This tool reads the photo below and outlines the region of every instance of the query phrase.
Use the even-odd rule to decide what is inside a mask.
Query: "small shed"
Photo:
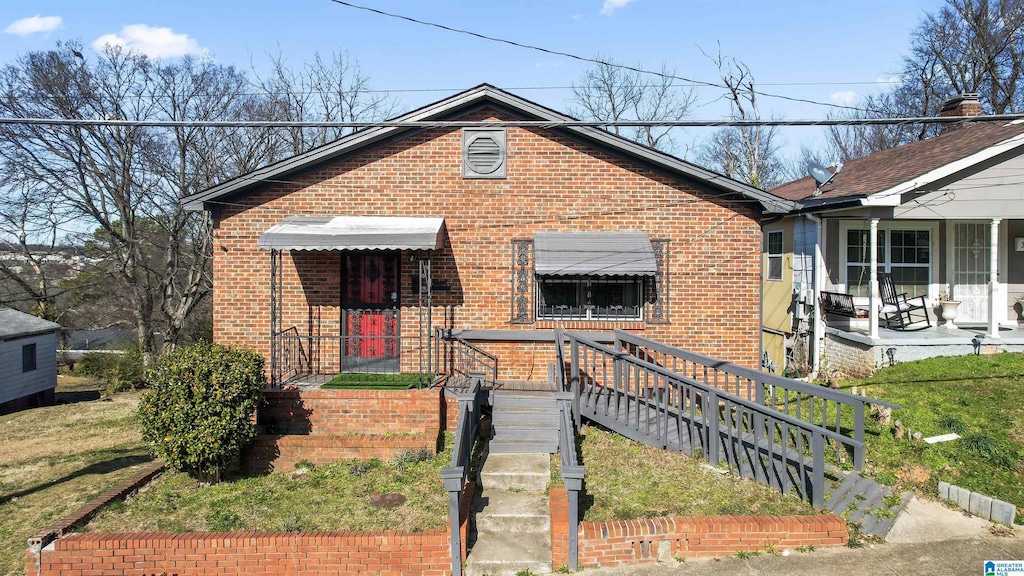
[[[0,414],[53,403],[57,377],[57,335],[60,325],[10,308],[0,308]]]

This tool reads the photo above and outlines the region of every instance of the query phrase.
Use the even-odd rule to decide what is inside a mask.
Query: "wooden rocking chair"
[[[927,305],[923,296],[910,298],[904,293],[897,294],[891,274],[878,274],[882,305],[881,311],[884,316],[885,327],[902,331],[919,330],[931,327],[930,318],[927,311]],[[910,327],[924,322],[924,326]]]

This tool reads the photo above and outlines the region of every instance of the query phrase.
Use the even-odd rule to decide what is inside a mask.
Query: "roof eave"
[[[207,203],[217,198],[236,193],[265,181],[314,164],[328,161],[360,147],[414,128],[378,127],[359,131],[319,148],[284,160],[181,199],[184,209],[192,211],[205,210]],[[700,180],[723,190],[750,198],[758,202],[766,213],[788,213],[797,208],[798,204],[679,159],[598,128],[577,126],[564,129],[678,173]],[[508,107],[545,120],[566,121],[574,119],[486,84],[482,85],[398,117],[397,121],[429,120],[489,98]]]
[[[867,195],[862,201],[862,205],[867,206],[894,207],[901,205],[903,194],[911,192],[929,184],[956,174],[980,163],[1024,145],[1024,132],[1021,133],[959,160],[952,162],[886,189]]]

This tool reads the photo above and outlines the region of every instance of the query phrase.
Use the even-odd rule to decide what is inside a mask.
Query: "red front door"
[[[398,313],[400,277],[400,255],[396,252],[347,253],[343,265],[345,282],[343,307],[345,316],[344,325],[346,340],[345,355],[350,358],[398,358]]]

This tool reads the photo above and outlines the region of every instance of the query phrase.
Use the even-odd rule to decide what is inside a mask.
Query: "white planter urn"
[[[959,301],[953,301],[939,301],[939,305],[941,309],[941,316],[945,322],[943,327],[950,330],[957,329],[957,326],[953,323],[957,315],[957,310],[961,302]]]

